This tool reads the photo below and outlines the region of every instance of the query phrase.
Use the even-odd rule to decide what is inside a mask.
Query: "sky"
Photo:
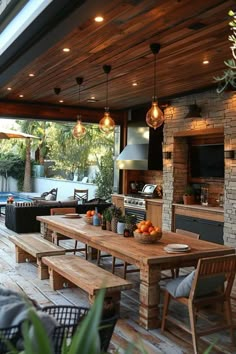
[[[17,126],[15,119],[0,119],[0,127],[6,129],[14,129],[14,130],[18,128],[18,124]]]

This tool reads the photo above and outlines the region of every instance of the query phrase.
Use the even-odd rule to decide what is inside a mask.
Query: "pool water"
[[[15,193],[5,192],[0,192],[0,203],[7,203],[7,202],[8,197],[13,197],[14,199],[14,201],[24,202],[28,202],[32,201],[31,199],[26,197],[25,195],[21,195],[21,193],[17,193],[13,192]]]

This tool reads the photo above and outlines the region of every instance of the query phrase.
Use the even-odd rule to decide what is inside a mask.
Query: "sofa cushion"
[[[34,200],[34,205],[37,206],[51,206],[49,207],[59,206],[59,202],[54,200],[43,200],[37,199],[39,200]]]

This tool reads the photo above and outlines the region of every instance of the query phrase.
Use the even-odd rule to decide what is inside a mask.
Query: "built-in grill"
[[[162,191],[160,186],[150,184],[146,184],[140,192],[138,193],[126,195],[124,198],[124,204],[125,214],[128,215],[135,215],[138,222],[145,219],[146,217],[146,203],[145,199],[152,198],[161,198],[162,196]]]

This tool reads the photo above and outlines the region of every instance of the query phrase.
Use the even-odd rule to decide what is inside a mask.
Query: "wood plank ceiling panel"
[[[229,43],[227,39],[230,32],[228,25],[229,19],[227,14],[229,10],[235,8],[235,2],[231,0],[200,0],[196,1],[186,0],[164,0],[160,1],[150,0],[115,0],[106,4],[101,12],[106,20],[101,24],[96,24],[88,14],[86,20],[36,59],[26,65],[0,89],[0,99],[8,101],[15,100],[20,101],[18,95],[22,93],[25,97],[21,100],[31,103],[58,104],[59,99],[64,100],[63,106],[78,106],[78,86],[75,80],[76,76],[84,76],[84,82],[81,88],[81,107],[102,109],[105,104],[105,81],[106,77],[102,69],[103,64],[112,64],[112,70],[109,76],[109,105],[111,110],[121,110],[142,104],[150,104],[153,91],[153,56],[149,48],[150,43],[159,42],[162,47],[157,57],[158,97],[166,98],[213,86],[213,77],[220,74],[224,68],[224,60],[230,57]],[[53,87],[61,87],[61,94],[56,97]],[[61,51],[64,47],[72,48],[68,54]],[[86,101],[93,95],[97,101],[93,103]],[[204,59],[209,59],[210,65],[201,64]],[[32,79],[28,76],[32,71],[35,75]],[[137,82],[137,86],[133,87],[132,82]],[[11,91],[7,91],[7,87],[12,87]]]

